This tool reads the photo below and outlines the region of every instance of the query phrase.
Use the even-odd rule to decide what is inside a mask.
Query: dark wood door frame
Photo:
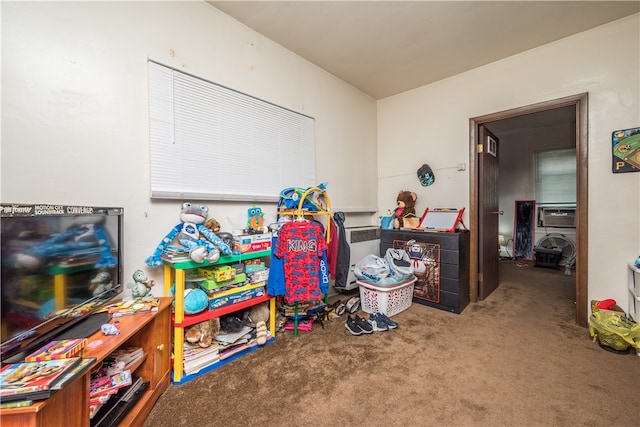
[[[470,141],[469,145],[470,209],[469,213],[470,245],[470,302],[478,302],[478,275],[479,221],[478,188],[477,133],[478,125],[498,120],[574,105],[576,113],[576,156],[577,160],[576,179],[577,183],[576,234],[576,323],[586,327],[588,323],[588,207],[588,93],[584,93],[575,95],[499,112],[477,117],[471,118],[469,123]]]

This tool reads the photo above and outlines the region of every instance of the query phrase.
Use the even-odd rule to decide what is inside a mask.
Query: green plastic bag
[[[592,314],[589,320],[589,331],[593,341],[619,351],[627,351],[629,347],[640,348],[640,324],[627,317],[616,312],[599,310],[592,305]]]

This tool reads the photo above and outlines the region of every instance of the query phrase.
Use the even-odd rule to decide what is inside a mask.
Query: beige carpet
[[[352,337],[344,328],[344,318],[295,337],[289,332],[279,335],[274,343],[187,383],[171,387],[159,400],[145,423],[146,427],[171,426],[381,426],[640,426],[640,358],[633,352],[623,355],[606,352],[590,339],[588,329],[575,324],[574,277],[565,276],[561,271],[535,268],[529,265],[502,261],[500,287],[486,300],[469,306],[459,315],[417,304],[393,317],[401,326],[396,330]]]

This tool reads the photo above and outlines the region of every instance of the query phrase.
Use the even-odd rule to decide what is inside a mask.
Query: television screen
[[[0,313],[1,317],[2,363],[14,362],[15,357],[40,346],[68,328],[80,322],[119,294],[122,289],[123,208],[75,206],[8,204],[3,203],[1,209],[0,246],[1,274],[0,292],[1,302]]]

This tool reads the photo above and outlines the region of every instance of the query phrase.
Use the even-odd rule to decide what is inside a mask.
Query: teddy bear
[[[154,253],[145,260],[146,264],[151,267],[157,267],[162,265],[162,254],[176,237],[182,246],[189,250],[189,255],[192,260],[197,263],[202,263],[205,259],[211,263],[216,262],[219,258],[221,253],[225,255],[232,255],[232,249],[220,238],[217,235],[204,225],[207,220],[209,210],[206,205],[196,205],[186,201],[182,206],[180,214],[181,223],[177,224],[162,240],[155,249]]]
[[[394,229],[407,228],[416,228],[419,226],[420,218],[416,216],[415,205],[417,198],[417,194],[414,192],[402,190],[398,193],[397,200],[397,206],[394,212]]]
[[[220,331],[220,319],[218,317],[206,320],[185,328],[185,339],[188,343],[205,348],[211,346],[216,335],[218,335]]]

